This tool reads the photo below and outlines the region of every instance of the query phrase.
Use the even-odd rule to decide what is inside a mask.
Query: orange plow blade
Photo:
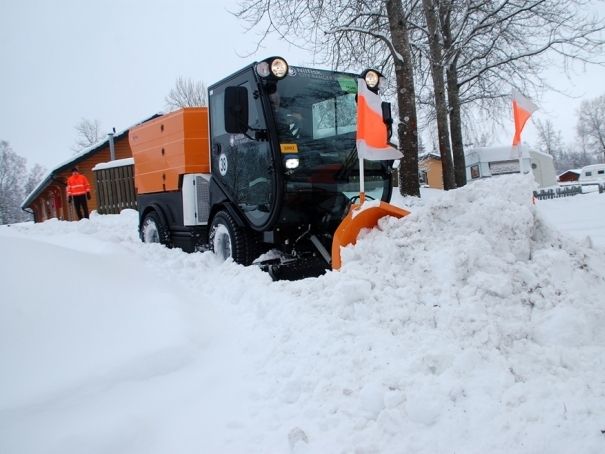
[[[382,201],[375,205],[371,205],[360,209],[361,205],[353,205],[350,211],[341,223],[335,232],[332,247],[332,269],[337,270],[341,268],[341,263],[340,248],[351,244],[355,244],[360,231],[365,228],[371,229],[377,225],[379,219],[385,216],[392,216],[397,218],[401,218],[410,214],[410,212]]]

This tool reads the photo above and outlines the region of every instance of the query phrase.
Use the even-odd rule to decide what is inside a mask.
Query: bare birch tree
[[[28,174],[26,164],[26,159],[14,152],[7,141],[0,141],[0,224],[6,224],[26,221],[31,219],[31,215],[22,210],[20,206],[26,196],[38,185],[46,171],[42,166],[36,163]]]
[[[501,118],[510,116],[510,87],[515,86],[536,99],[547,90],[556,90],[544,76],[544,70],[558,63],[569,75],[574,62],[589,63],[603,63],[604,42],[600,35],[604,27],[604,22],[591,12],[592,3],[588,0],[433,0],[438,2],[443,45],[443,64],[447,70],[448,98],[456,181],[460,187],[464,167],[464,153],[462,147],[462,108],[465,104],[467,111],[478,108],[489,118],[501,124]]]
[[[559,174],[571,169],[580,169],[585,166],[596,163],[597,161],[594,155],[588,152],[584,143],[581,140],[571,145],[564,145],[564,148],[557,158],[554,162],[555,167],[555,171]]]
[[[207,92],[205,84],[203,82],[195,81],[190,78],[179,77],[175,83],[175,87],[170,90],[169,94],[165,97],[166,109],[169,112],[186,107],[198,107],[207,106]]]
[[[568,144],[564,143],[561,131],[556,131],[551,120],[542,121],[538,119],[532,121],[538,133],[538,147],[540,151],[547,153],[553,156],[556,173],[562,173],[570,169],[578,169],[591,164],[598,163],[601,152],[597,150],[595,153],[595,141],[586,133],[584,128],[579,121],[576,131],[576,142]],[[605,118],[602,118],[600,128],[604,127]],[[577,112],[580,117],[581,108],[580,108]]]
[[[456,185],[450,139],[450,131],[448,119],[448,109],[446,96],[444,68],[442,54],[443,50],[442,37],[441,31],[439,27],[437,6],[434,0],[422,0],[424,14],[427,28],[426,32],[430,56],[436,117],[437,121],[439,150],[441,158],[443,177],[443,186],[445,190],[455,189]]]
[[[76,154],[100,142],[105,138],[105,134],[102,132],[100,119],[90,120],[83,118],[74,126],[77,132],[77,136],[75,144],[71,148],[75,155]]]
[[[47,169],[39,164],[35,164],[29,171],[25,181],[23,189],[24,191],[24,197],[27,197],[38,185],[42,180]]]
[[[578,120],[576,127],[576,133],[586,145],[587,150],[602,158],[602,162],[605,162],[605,94],[593,99],[582,101],[579,109],[577,110]]]
[[[540,151],[547,153],[556,158],[563,150],[563,140],[561,131],[556,131],[551,120],[542,121],[538,119],[531,120],[538,133],[538,146]]]
[[[20,204],[23,199],[23,193],[22,184],[26,171],[26,160],[15,153],[6,141],[0,141],[0,224],[7,224],[22,221],[22,213],[20,209]]]

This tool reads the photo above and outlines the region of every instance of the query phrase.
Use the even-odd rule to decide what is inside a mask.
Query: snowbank
[[[98,216],[77,223],[53,222],[0,229],[3,250],[2,276],[11,268],[11,278],[2,285],[11,289],[11,302],[0,305],[1,362],[8,360],[18,376],[30,378],[35,368],[44,367],[52,381],[38,380],[27,388],[2,374],[9,397],[0,401],[0,451],[8,452],[62,452],[124,452],[371,453],[498,452],[601,453],[605,445],[605,251],[559,233],[531,202],[534,182],[519,175],[486,180],[409,205],[413,214],[403,219],[384,218],[377,229],[363,232],[356,245],[342,249],[343,268],[316,279],[275,283],[257,268],[218,262],[211,253],[193,254],[140,243],[136,235],[136,213],[125,211],[121,216]],[[38,334],[42,301],[18,291],[26,283],[36,295],[46,295],[50,278],[30,279],[51,268],[59,255],[66,266],[79,259],[98,281],[115,282],[84,307],[50,297],[43,317],[50,326],[47,336]],[[12,263],[28,241],[34,244],[26,255],[41,262],[33,270],[25,260]],[[94,356],[71,371],[54,371],[51,365]],[[62,352],[58,333],[80,340],[81,345]],[[133,380],[128,368],[135,368],[147,359],[145,380]],[[91,287],[89,272],[81,271],[89,285],[74,284],[73,293],[82,294]],[[102,346],[104,326],[120,334]],[[69,400],[82,389],[94,390],[91,397]],[[116,396],[131,392],[138,397],[121,402]],[[229,404],[209,396],[232,396]],[[111,383],[110,387],[90,387],[98,382]],[[77,450],[68,443],[77,433]],[[108,422],[118,413],[119,425]],[[104,449],[94,448],[102,437]]]

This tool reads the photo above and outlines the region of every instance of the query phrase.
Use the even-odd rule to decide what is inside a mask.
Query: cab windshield
[[[325,139],[344,139],[354,137],[356,130],[356,107],[357,81],[354,75],[325,71],[293,67],[288,77],[278,83],[270,97],[280,143],[286,143],[307,144],[311,141]]]
[[[357,76],[352,74],[296,67],[291,67],[289,75],[271,87],[269,97],[276,128],[277,139],[284,162],[289,159],[298,159],[298,166],[286,172],[286,193],[296,194],[296,200],[300,201],[302,192],[311,191],[315,194],[325,194],[321,197],[332,200],[323,205],[332,207],[331,215],[340,218],[347,205],[359,196],[359,171],[356,147],[357,113],[356,95],[357,91]],[[365,192],[371,199],[384,200],[390,197],[390,179],[385,162],[365,162]]]

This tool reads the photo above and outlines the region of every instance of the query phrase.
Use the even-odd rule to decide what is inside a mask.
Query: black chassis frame
[[[168,246],[172,246],[180,248],[186,252],[194,252],[205,247],[207,240],[207,226],[184,226],[182,191],[176,192],[167,192],[146,194],[138,195],[137,200],[139,215],[139,235],[142,241],[142,225],[147,214],[153,211],[157,213],[163,225],[169,232],[169,238],[161,242]]]
[[[208,226],[216,214],[222,210],[228,211],[232,216],[238,225],[251,230],[249,224],[245,221],[238,208],[231,202],[223,191],[216,183],[215,179],[211,177],[209,190],[210,196],[209,204],[211,211],[209,216],[208,225],[190,226],[184,226],[183,199],[181,191],[154,193],[138,195],[137,200],[139,215],[139,235],[142,241],[142,225],[147,214],[154,211],[159,215],[160,221],[170,234],[166,245],[180,248],[186,252],[192,252],[209,249],[208,238]],[[257,234],[256,241],[263,241],[262,234]]]

